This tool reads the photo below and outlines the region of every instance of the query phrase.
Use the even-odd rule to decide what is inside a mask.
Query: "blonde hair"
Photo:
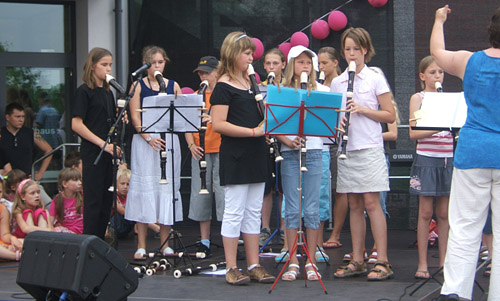
[[[238,58],[240,54],[249,49],[251,49],[254,53],[256,47],[252,39],[242,32],[231,32],[225,38],[221,47],[220,55],[220,59],[218,67],[219,77],[226,75],[232,80],[236,80],[237,76],[236,63]],[[246,72],[244,72],[244,77],[247,78]]]
[[[434,59],[430,55],[425,57],[419,62],[419,75],[420,73],[424,74],[427,68],[433,63],[434,63]],[[420,85],[423,91],[425,88],[425,81],[422,81],[419,76]]]
[[[92,69],[94,65],[98,63],[102,58],[108,56],[112,56],[111,52],[106,49],[97,47],[92,49],[91,49],[85,61],[83,71],[82,80],[90,89],[94,90],[97,86],[94,78]],[[109,90],[109,84],[104,80],[103,87],[107,90]]]
[[[29,209],[28,208],[22,196],[26,194],[26,190],[30,187],[34,185],[38,186],[37,182],[36,182],[32,180],[28,180],[21,186],[23,187],[18,187],[16,190],[14,203],[12,209],[12,213],[22,213],[25,209]],[[43,202],[40,202],[37,208],[44,208]]]
[[[164,60],[168,63],[170,62],[170,58],[168,57],[166,52],[162,47],[151,45],[144,47],[142,51],[142,60],[145,62],[151,62],[154,54],[159,53],[163,56]]]
[[[341,36],[341,55],[345,58],[344,50],[345,48],[345,41],[348,37],[352,39],[356,45],[367,50],[364,59],[367,64],[376,53],[371,40],[370,34],[363,28],[359,27],[355,28],[351,27],[344,31]]]
[[[65,168],[60,171],[58,178],[58,184],[59,192],[55,198],[56,212],[56,217],[59,222],[61,222],[65,220],[64,213],[64,202],[62,194],[63,190],[64,192],[63,182],[67,182],[71,180],[77,181],[82,179],[81,173],[77,169],[73,168]],[[83,200],[82,191],[78,191],[76,194],[76,211],[79,215],[81,213],[81,209],[83,205]]]
[[[285,69],[284,76],[284,86],[291,87],[295,88],[299,84],[300,76],[301,75],[295,76],[295,63],[296,57],[292,57],[289,61]],[[311,65],[311,72],[308,76],[308,90],[311,86],[312,90],[316,90],[317,86],[316,79],[316,73],[313,67]],[[297,57],[304,53],[312,60],[313,56],[309,51],[304,51],[297,56]]]
[[[125,178],[130,179],[131,175],[131,170],[126,168],[121,168],[123,169],[118,169],[117,174],[117,180],[118,180],[122,177],[127,177]]]

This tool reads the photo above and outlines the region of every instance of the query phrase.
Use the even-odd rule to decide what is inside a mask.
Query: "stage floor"
[[[225,283],[224,276],[204,275],[189,276],[176,279],[172,276],[173,269],[152,276],[140,278],[137,290],[129,296],[129,300],[290,300],[432,300],[439,295],[439,284],[432,279],[410,297],[409,295],[423,280],[415,281],[414,276],[418,263],[417,249],[412,245],[416,239],[416,231],[389,230],[388,236],[389,246],[389,259],[395,273],[394,279],[380,282],[368,282],[365,277],[345,279],[334,279],[333,274],[336,268],[342,264],[343,255],[352,251],[350,233],[343,232],[341,238],[342,248],[325,250],[330,257],[330,265],[323,263],[318,264],[319,271],[323,277],[323,282],[328,294],[326,295],[318,281],[308,281],[306,288],[303,277],[294,282],[279,281],[270,295],[271,284],[250,283],[243,286],[232,286]],[[0,300],[17,300],[32,297],[16,284],[18,262],[0,262]],[[179,224],[175,227],[182,235],[181,241],[186,245],[195,243],[199,238],[198,225],[190,220]],[[132,233],[128,238],[119,240],[118,250],[129,262],[134,262],[132,258],[136,247],[136,237]],[[213,257],[206,259],[193,261],[195,265],[207,265],[224,261],[223,247],[212,246]],[[284,264],[276,267],[273,257],[261,256],[261,263],[272,273],[277,276]],[[429,249],[429,263],[431,275],[438,268],[437,247]],[[489,278],[483,276],[483,268],[475,275],[479,285],[487,291],[489,284]],[[213,243],[222,245],[219,233],[220,225],[215,222],[212,227]],[[486,300],[488,296],[475,285],[474,290],[474,300]],[[160,240],[148,235],[148,248],[153,249],[159,247]],[[279,252],[281,246],[277,244],[269,244],[272,251]],[[371,233],[367,233],[367,247],[371,249],[372,243]],[[237,262],[242,269],[246,266],[245,260]],[[436,275],[437,279],[442,283],[442,275]],[[329,232],[325,230],[325,237],[329,237]],[[238,247],[243,252],[244,246]]]

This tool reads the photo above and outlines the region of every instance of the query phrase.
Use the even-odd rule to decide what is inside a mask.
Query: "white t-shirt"
[[[380,123],[361,114],[350,114],[349,137],[347,145],[347,151],[352,151],[371,148],[383,147],[382,129]],[[353,84],[353,98],[356,103],[374,110],[379,110],[379,104],[377,96],[391,92],[384,77],[370,69],[365,65],[361,72],[356,75]],[[348,70],[346,69],[341,75],[333,79],[331,86],[331,92],[343,93],[342,108],[345,108],[346,100],[346,95],[348,83]]]

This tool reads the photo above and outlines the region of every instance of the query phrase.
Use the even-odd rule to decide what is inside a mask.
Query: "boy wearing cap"
[[[201,243],[198,252],[204,252],[207,257],[211,255],[210,246],[210,227],[212,215],[212,199],[215,198],[217,220],[221,221],[223,216],[224,208],[224,189],[220,186],[219,171],[219,151],[221,140],[221,136],[212,130],[211,117],[209,116],[202,120],[207,123],[207,128],[205,134],[205,150],[200,147],[200,138],[198,134],[186,133],[185,138],[192,155],[192,159],[191,163],[192,169],[191,192],[189,213],[188,217],[193,220],[200,222]],[[218,60],[212,56],[204,56],[200,60],[197,68],[193,72],[198,74],[201,81],[208,81],[208,85],[204,94],[205,107],[209,110],[203,113],[210,116],[210,97],[217,80],[217,72]],[[205,155],[205,160],[207,164],[206,171],[206,181],[208,194],[200,194],[201,184],[199,161],[204,151]]]

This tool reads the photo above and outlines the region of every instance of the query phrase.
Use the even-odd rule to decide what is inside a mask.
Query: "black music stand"
[[[177,231],[173,228],[177,218],[176,203],[178,200],[176,196],[175,183],[174,141],[173,135],[177,133],[188,132],[198,132],[199,127],[201,126],[200,111],[203,106],[201,95],[193,94],[187,95],[159,95],[144,98],[141,113],[143,133],[160,133],[160,135],[170,134],[171,142],[171,160],[172,210],[172,228],[166,240],[162,242],[158,252],[161,256],[161,250],[170,239],[174,240],[173,250],[178,253],[188,254],[185,246]],[[187,258],[191,266],[194,267],[189,255],[187,256],[173,257],[174,261],[172,265],[176,267],[180,261]],[[167,169],[162,165],[162,174]],[[150,259],[149,265],[154,259],[154,257]]]
[[[331,137],[336,138],[337,134],[336,130],[339,120],[339,112],[342,101],[342,96],[338,93],[330,93],[297,89],[269,86],[267,93],[268,100],[266,106],[266,134],[277,135],[296,135],[300,137],[309,136]],[[302,175],[303,171],[299,169],[299,187],[297,188],[299,192],[299,226],[292,249],[289,253],[295,253],[300,246],[301,257],[305,266],[305,254],[309,259],[310,256],[302,227],[302,220],[301,216],[302,208]],[[289,257],[269,291],[271,293],[287,267],[292,257]],[[313,268],[326,295],[327,293],[326,289],[314,265]],[[299,166],[302,166],[302,158],[300,150],[299,153]],[[305,278],[305,283],[307,288],[307,278]]]

